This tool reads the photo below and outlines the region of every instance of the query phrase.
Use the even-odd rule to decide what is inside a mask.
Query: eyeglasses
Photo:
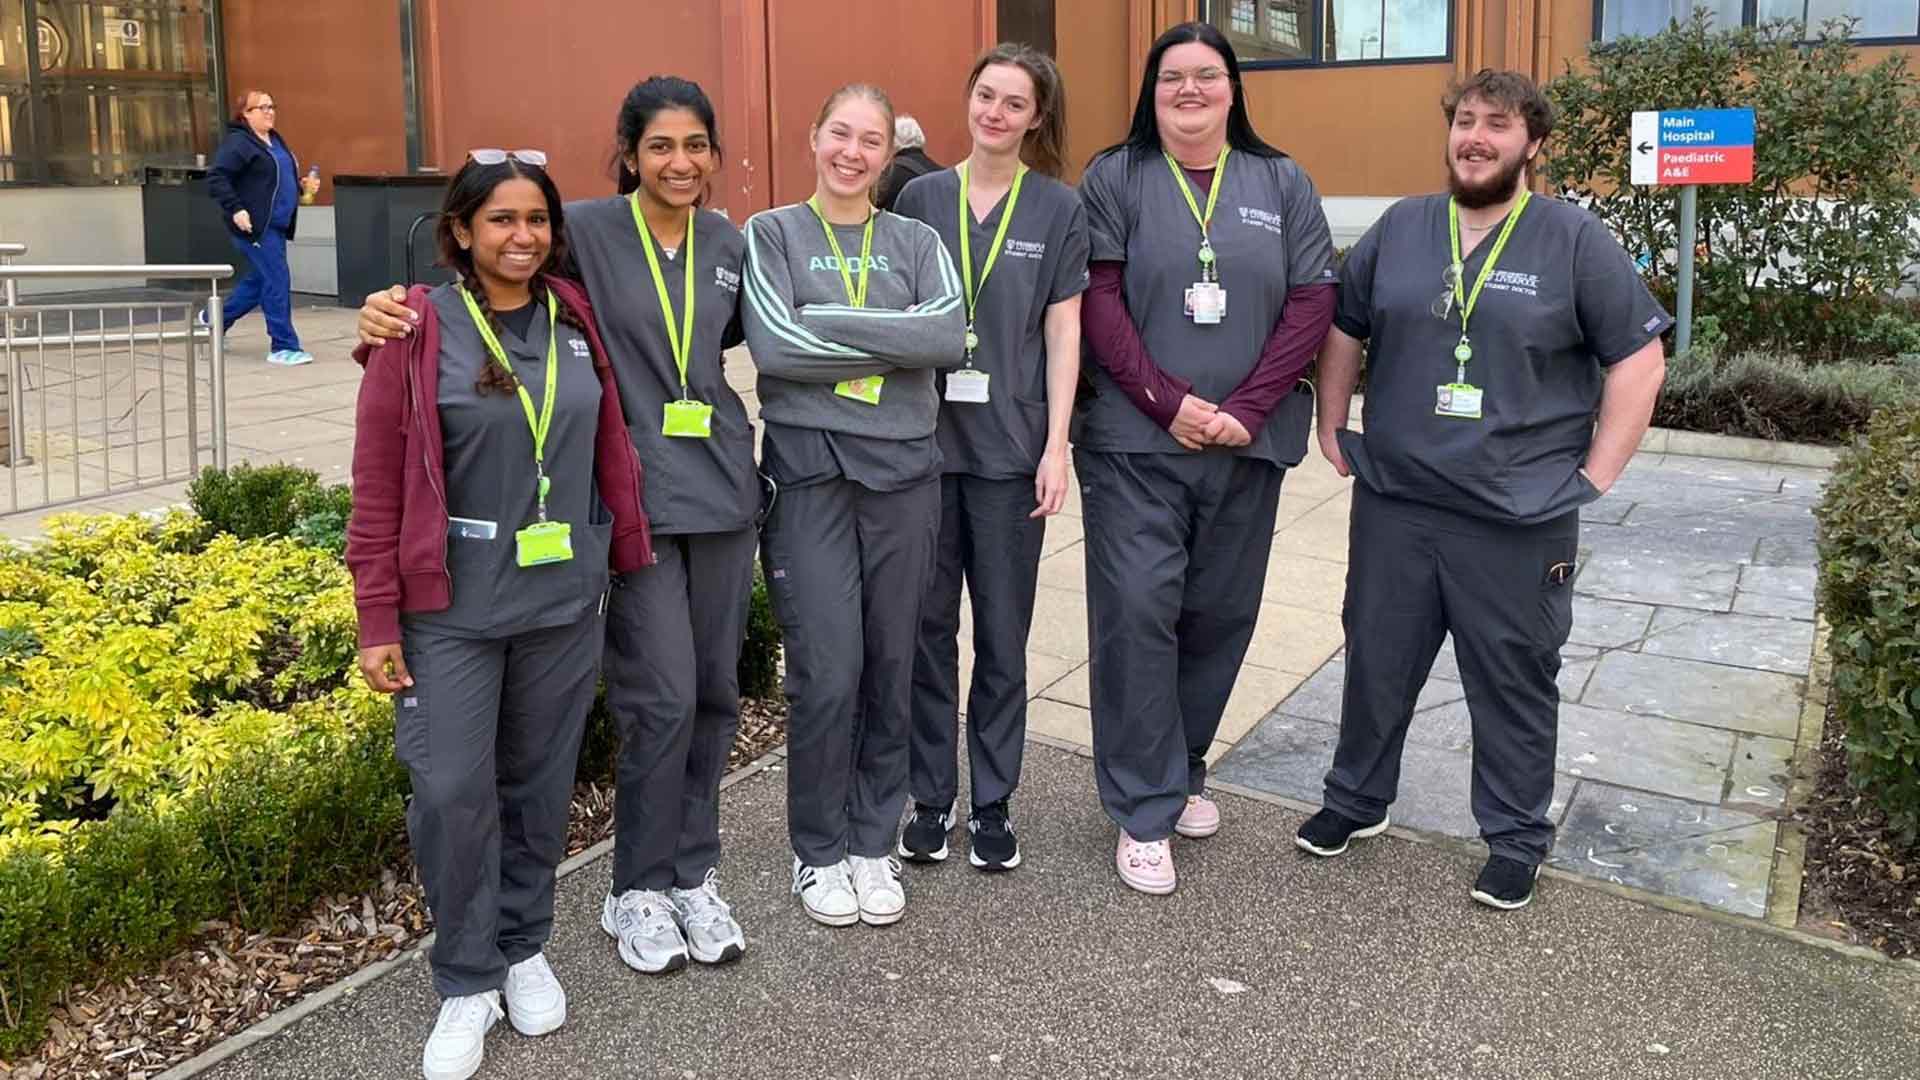
[[[1170,70],[1161,72],[1156,79],[1160,88],[1176,90],[1182,88],[1190,80],[1200,90],[1211,90],[1227,77],[1227,72],[1220,68],[1208,66],[1189,72]]]
[[[251,112],[253,111],[276,112],[276,106],[271,103],[265,103],[252,106],[245,111]]]
[[[1442,279],[1445,290],[1430,306],[1431,313],[1445,322],[1450,319],[1451,307],[1454,305],[1462,278],[1462,266],[1458,263],[1449,263],[1443,271]]]
[[[522,149],[510,151],[495,148],[469,149],[468,158],[478,164],[487,166],[502,164],[510,158],[524,165],[543,168],[548,164],[548,158],[544,151],[533,149]]]

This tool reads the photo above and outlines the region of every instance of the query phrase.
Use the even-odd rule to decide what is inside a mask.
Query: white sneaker
[[[540,1036],[559,1028],[566,1020],[566,996],[542,952],[509,967],[503,991],[506,1012],[513,1027],[523,1035]]]
[[[693,889],[674,889],[670,895],[674,915],[685,937],[694,960],[708,965],[736,960],[744,953],[744,933],[730,913],[730,906],[718,896],[717,869],[709,868],[701,886]]]
[[[480,994],[450,997],[443,1001],[436,1023],[423,1052],[422,1067],[425,1080],[466,1080],[477,1072],[482,1063],[484,1036],[503,1014],[498,991],[488,991]]]
[[[841,927],[852,925],[861,919],[861,908],[849,876],[848,864],[844,861],[821,867],[806,866],[796,855],[793,864],[793,893],[799,896],[808,915],[816,921],[828,926]]]
[[[616,897],[609,895],[603,902],[602,929],[618,942],[620,958],[629,966],[643,973],[656,974],[678,970],[688,965],[687,945],[674,918],[672,902],[663,893],[653,890],[630,890]]]
[[[874,926],[893,924],[903,916],[906,899],[901,881],[901,864],[894,856],[876,857],[850,856],[848,860],[852,873],[853,888],[858,900],[859,920]]]

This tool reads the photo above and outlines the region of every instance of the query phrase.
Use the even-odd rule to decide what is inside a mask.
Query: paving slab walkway
[[[1466,897],[1478,860],[1449,847],[1382,838],[1336,860],[1316,860],[1290,847],[1297,811],[1223,794],[1224,829],[1211,840],[1176,842],[1181,885],[1171,897],[1151,898],[1126,890],[1111,871],[1112,827],[1099,807],[1087,757],[1030,743],[1018,821],[1027,860],[1018,871],[990,877],[958,860],[908,871],[909,914],[895,927],[830,930],[811,923],[788,892],[783,771],[751,775],[723,795],[723,880],[750,941],[739,964],[650,978],[625,969],[597,922],[608,873],[604,858],[562,880],[550,959],[569,992],[570,1020],[561,1031],[535,1041],[496,1027],[480,1078],[941,1077],[1091,1077],[1534,1078],[1665,1080],[1766,1077],[1909,1078],[1920,1074],[1920,979],[1912,968],[1848,957],[1737,924],[1664,912],[1600,891],[1548,880],[1530,910],[1496,914]],[[414,960],[203,1074],[214,1080],[417,1076],[419,1051],[437,1009],[425,963]]]
[[[1766,916],[1782,813],[1815,643],[1815,505],[1826,474],[1820,469],[1643,454],[1608,495],[1583,512],[1580,568],[1574,583],[1574,630],[1563,654],[1561,719],[1553,816],[1560,827],[1549,865],[1754,917]],[[1471,758],[1470,716],[1449,640],[1421,693],[1405,751],[1400,798],[1391,811],[1397,823],[1454,836],[1478,836],[1467,801]],[[1344,665],[1337,654],[1269,713],[1218,765],[1218,779],[1318,804],[1337,733]]]

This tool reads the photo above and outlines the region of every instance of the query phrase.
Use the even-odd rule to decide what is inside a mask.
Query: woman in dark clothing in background
[[[232,245],[252,267],[225,302],[222,332],[257,307],[264,311],[272,346],[266,361],[287,367],[310,363],[314,357],[302,348],[291,319],[291,292],[287,248],[294,235],[300,193],[307,188],[318,189],[318,174],[299,181],[297,160],[275,128],[277,108],[270,94],[251,88],[239,94],[227,134],[217,151],[208,176],[209,191],[225,213]]]

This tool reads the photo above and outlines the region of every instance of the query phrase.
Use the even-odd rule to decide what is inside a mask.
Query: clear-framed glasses
[[[1165,70],[1158,74],[1157,83],[1162,89],[1177,90],[1182,88],[1190,79],[1199,90],[1210,90],[1216,88],[1227,76],[1227,71],[1214,65],[1189,71]]]
[[[501,164],[510,158],[522,164],[534,167],[544,168],[548,162],[548,158],[544,151],[533,149],[506,150],[494,148],[482,148],[468,150],[468,157],[475,163],[488,166]]]
[[[1450,263],[1443,269],[1442,280],[1445,291],[1430,304],[1430,309],[1435,316],[1443,321],[1450,319],[1451,309],[1456,299],[1462,278],[1462,266],[1458,263]]]

